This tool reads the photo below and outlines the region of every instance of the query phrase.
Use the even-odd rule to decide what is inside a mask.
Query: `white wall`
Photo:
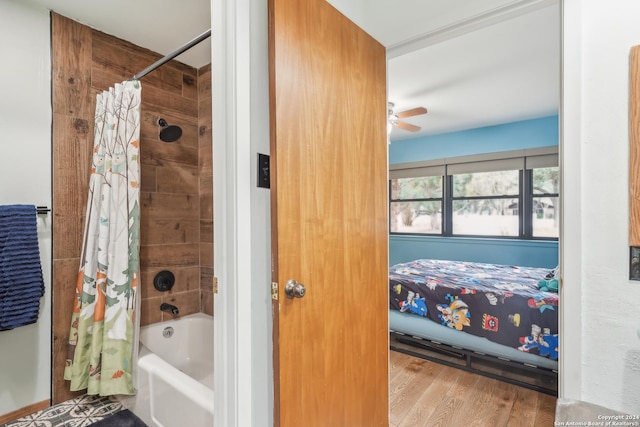
[[[250,155],[251,173],[250,183],[252,204],[250,233],[253,239],[252,258],[253,281],[252,288],[253,297],[252,302],[253,322],[252,339],[254,350],[252,357],[253,384],[252,409],[253,416],[252,426],[273,426],[273,374],[272,315],[270,287],[271,281],[271,240],[270,189],[257,188],[257,153],[270,154],[269,82],[268,61],[268,32],[267,11],[268,1],[253,1],[251,9],[251,41],[252,45],[251,72],[251,126],[252,130]]]
[[[261,0],[211,0],[213,37],[212,54],[214,185],[214,268],[219,281],[219,292],[214,299],[214,372],[218,373],[215,377],[215,426],[269,426],[273,424],[273,403],[272,320],[270,290],[271,269],[270,244],[270,192],[256,186],[257,153],[269,154],[269,104],[267,3]]]
[[[0,204],[29,204],[51,206],[51,140],[50,23],[48,11],[22,5],[19,0],[2,0],[0,5],[0,56],[2,63],[0,67],[0,196]],[[37,402],[50,399],[51,367],[51,232],[52,214],[38,219],[38,229],[40,248],[46,292],[42,301],[38,323],[0,332],[0,415],[7,413]]]
[[[564,174],[563,191],[565,195],[564,217],[573,219],[565,222],[563,258],[566,267],[564,285],[571,297],[563,299],[564,312],[565,356],[572,355],[563,365],[567,396],[598,404],[635,415],[640,413],[640,282],[628,281],[629,248],[628,243],[628,119],[629,48],[640,43],[640,3],[636,0],[565,0],[564,103]],[[570,382],[577,372],[582,378],[577,387]]]

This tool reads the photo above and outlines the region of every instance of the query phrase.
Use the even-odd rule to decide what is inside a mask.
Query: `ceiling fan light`
[[[397,113],[394,110],[395,104],[392,102],[388,102],[388,126],[398,127],[405,131],[414,132],[418,132],[421,128],[418,126],[408,123],[400,121],[402,119],[419,115],[426,114],[428,110],[424,107],[418,107],[408,110]],[[390,134],[389,130],[387,134]]]

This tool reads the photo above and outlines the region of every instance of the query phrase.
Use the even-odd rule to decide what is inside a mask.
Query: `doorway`
[[[390,157],[392,183],[395,176],[412,179],[424,175],[436,178],[449,163],[459,163],[450,169],[460,169],[460,162],[495,160],[495,153],[511,150],[548,149],[556,156],[550,188],[554,192],[553,213],[541,209],[529,224],[539,234],[535,221],[547,217],[552,227],[545,241],[536,241],[537,246],[526,250],[497,239],[491,247],[482,247],[482,234],[466,240],[463,235],[484,233],[486,229],[461,232],[453,217],[441,214],[446,209],[435,196],[414,197],[413,201],[403,203],[402,196],[390,203],[391,217],[402,204],[413,210],[411,214],[414,224],[402,223],[402,212],[398,211],[398,226],[391,221],[390,252],[390,265],[428,258],[546,267],[550,271],[559,264],[559,237],[560,233],[558,149],[559,145],[560,29],[560,2],[546,2],[527,9],[499,16],[488,14],[469,20],[475,25],[467,28],[462,20],[457,22],[451,29],[443,27],[422,39],[418,38],[388,49],[389,97],[399,112],[425,106],[429,113],[401,119],[420,129],[417,133],[400,128],[391,128]],[[501,144],[495,131],[503,133],[506,127],[531,126],[547,127],[529,146]],[[517,70],[517,64],[524,63],[517,57],[524,52],[529,53],[527,69]],[[520,93],[511,100],[522,88],[522,82],[527,82],[527,89],[535,88],[535,94]],[[480,93],[486,88],[490,94],[490,100]],[[508,139],[524,143],[524,139],[512,136]],[[515,76],[515,86],[510,86],[510,79]],[[534,59],[532,51],[543,55]],[[457,99],[464,101],[461,105],[454,105]],[[419,62],[421,53],[425,53],[423,62]],[[499,241],[507,243],[501,250]],[[469,121],[456,123],[462,117]],[[544,32],[544,36],[536,37],[538,32]],[[548,383],[543,377],[538,383]],[[490,141],[483,138],[491,133]],[[445,187],[452,183],[445,180]]]
[[[218,320],[225,322],[221,328],[216,330],[216,342],[236,343],[236,337],[242,343],[239,349],[227,348],[217,359],[220,364],[216,369],[232,366],[237,366],[235,360],[243,361],[244,366],[256,366],[256,358],[250,357],[248,352],[264,350],[264,354],[271,354],[271,348],[269,343],[249,343],[252,337],[272,332],[261,322],[265,318],[262,314],[258,316],[249,315],[244,318],[251,327],[238,330],[237,335],[232,335],[230,331],[235,331],[237,324],[234,319],[239,310],[236,306],[239,296],[251,290],[246,279],[251,277],[267,281],[269,268],[257,272],[246,262],[242,261],[233,263],[231,259],[224,260],[221,265],[216,258],[215,265],[227,270],[225,282],[229,284],[235,284],[242,277],[239,290],[235,288],[230,293],[219,297],[218,302],[225,307],[216,306],[216,314],[220,314]],[[245,96],[249,94],[250,90],[260,90],[256,88],[251,89],[247,76],[248,68],[244,70],[233,70],[229,68],[223,68],[224,64],[219,63],[220,68],[216,70],[216,65],[214,60],[214,72],[221,76],[226,72],[237,75],[239,96],[227,100],[220,98],[214,101],[214,117],[217,117],[220,134],[217,138],[214,134],[214,143],[227,144],[235,130],[233,121],[229,120],[229,112],[235,112],[244,117],[249,117],[252,110]],[[230,218],[227,231],[222,230],[229,240],[234,233],[238,232],[237,245],[230,240],[220,245],[216,242],[216,246],[236,253],[240,247],[246,249],[246,253],[251,253],[254,259],[269,259],[268,251],[263,242],[256,242],[251,239],[247,228],[240,224],[245,220]],[[229,404],[231,408],[235,408],[243,394],[257,396],[251,384],[250,372],[245,372],[246,377],[241,377],[239,381],[231,375],[231,370],[226,370],[225,378],[216,383],[221,389],[228,390],[226,398],[216,395],[216,408]],[[237,167],[241,169],[252,177],[254,163],[243,165],[239,159],[237,152],[232,152],[230,148],[222,146],[213,149],[218,152],[218,160],[228,165],[221,179],[214,178],[222,187],[233,188],[233,183],[241,181],[241,173],[231,169]],[[244,41],[241,47],[234,46],[231,38],[222,37],[214,48],[214,55],[228,55],[238,49],[245,54],[250,55],[257,65],[267,69],[266,54],[258,49],[248,40]],[[230,193],[221,188],[222,192],[217,193],[221,197],[219,206],[240,206],[244,209],[252,209],[250,191],[240,192],[243,196],[238,199],[236,195]],[[220,25],[222,34],[231,33],[249,19],[247,14],[229,21],[222,15],[223,10],[213,11],[214,19],[214,25]],[[246,153],[251,153],[255,148],[248,139],[244,139],[248,130],[240,129],[239,134],[242,138],[238,139],[238,146],[233,150],[239,150]],[[232,411],[226,415],[219,413],[221,419],[229,420],[224,416],[239,418],[251,415]],[[268,209],[267,205],[261,202],[254,212],[260,212],[265,213]],[[262,136],[268,135],[268,128],[262,125]],[[248,227],[252,221],[247,217],[243,224]],[[215,217],[226,214],[223,208]],[[264,292],[265,299],[269,297],[267,288]],[[268,404],[264,412],[270,415]],[[266,35],[266,29],[257,29]],[[256,120],[265,120],[264,115]],[[222,84],[218,93],[225,88]],[[251,248],[258,247],[258,253]],[[222,239],[223,234],[215,233]],[[257,193],[262,201],[262,193]],[[255,408],[255,400],[250,404]],[[258,13],[266,12],[261,8]],[[232,8],[233,6],[229,4],[225,7]],[[245,356],[238,356],[240,351]],[[224,168],[215,170],[222,172]],[[226,215],[234,213],[230,211]]]

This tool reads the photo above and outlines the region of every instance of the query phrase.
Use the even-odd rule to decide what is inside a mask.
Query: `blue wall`
[[[558,145],[558,115],[549,117],[463,131],[392,142],[389,149],[390,164],[470,155]],[[429,236],[401,235],[389,235],[389,265],[421,258],[443,259],[553,268],[558,264],[558,245],[556,241],[471,238],[449,238]]]
[[[458,238],[406,235],[390,235],[389,242],[389,261],[390,265],[423,258],[428,259],[457,260],[512,265],[553,268],[558,265],[558,246],[556,241],[519,240],[511,239]]]
[[[558,145],[558,115],[548,117],[462,131],[428,136],[392,142],[389,147],[389,163],[392,164],[479,154]]]

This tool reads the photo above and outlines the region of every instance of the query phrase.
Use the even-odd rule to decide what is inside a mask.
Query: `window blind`
[[[471,173],[542,168],[558,166],[558,146],[500,152],[441,159],[390,165],[389,179],[410,178],[428,176],[439,176]]]

